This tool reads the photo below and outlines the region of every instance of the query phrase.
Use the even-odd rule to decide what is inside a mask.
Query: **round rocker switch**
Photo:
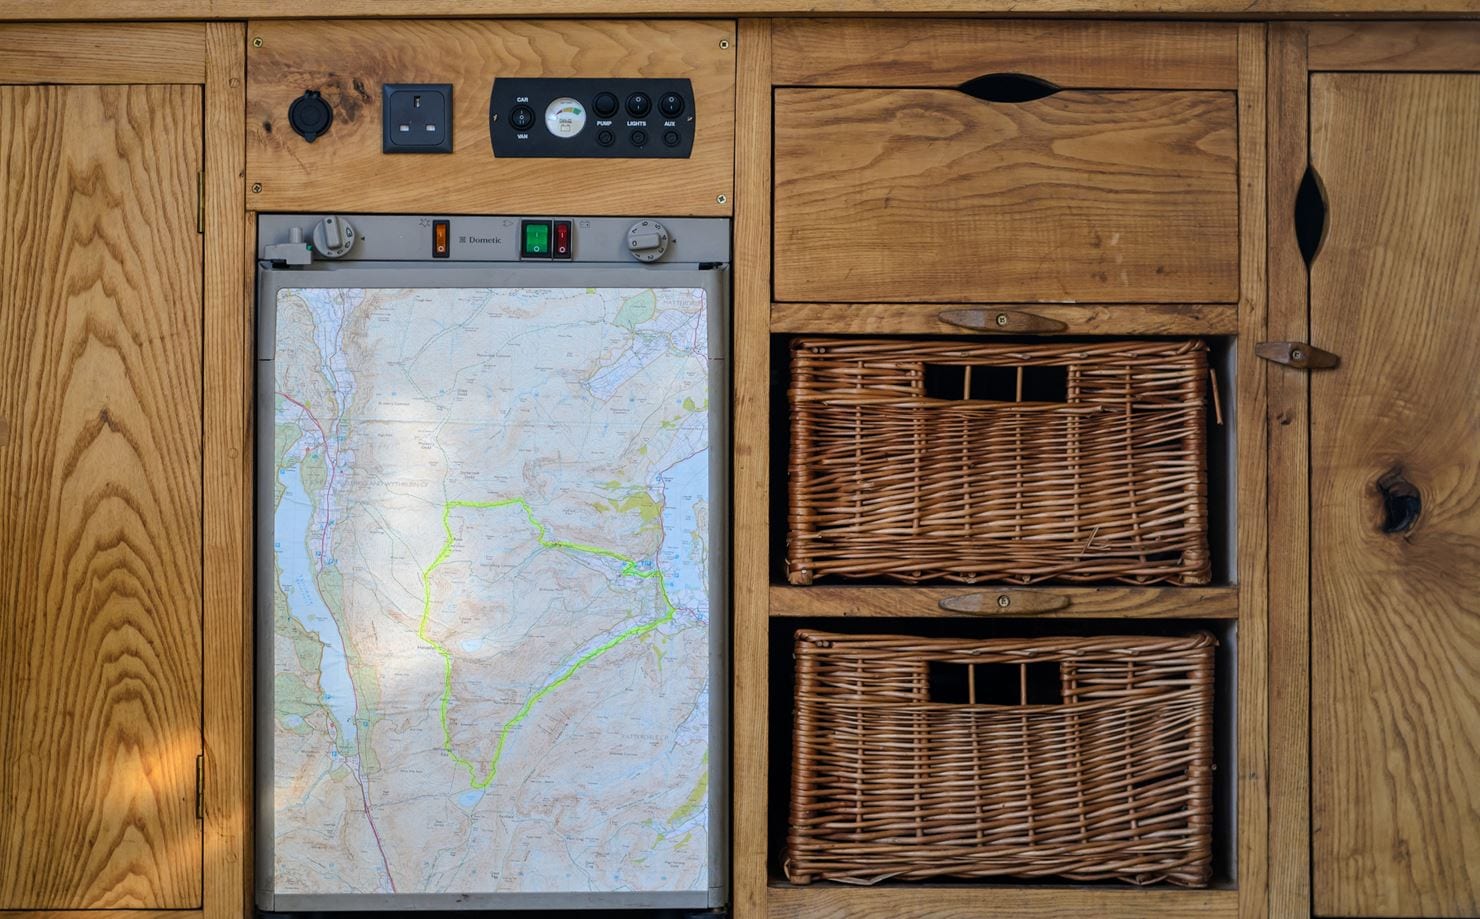
[[[651,99],[649,95],[643,92],[634,92],[627,97],[626,104],[628,113],[634,117],[642,117],[647,115],[651,109]]]
[[[662,115],[668,118],[675,118],[683,113],[685,106],[685,101],[682,95],[677,92],[670,91],[663,94],[659,101],[659,109]]]
[[[598,117],[609,118],[617,113],[619,106],[619,100],[615,94],[606,91],[596,94],[592,102],[592,109]]]
[[[316,90],[307,90],[290,105],[288,116],[290,127],[310,144],[329,130],[333,120],[332,109]]]
[[[517,130],[524,131],[529,129],[534,123],[535,115],[532,109],[528,106],[520,104],[514,107],[509,116],[509,124]]]

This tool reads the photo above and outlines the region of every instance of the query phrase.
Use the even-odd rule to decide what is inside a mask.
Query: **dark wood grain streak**
[[[1311,154],[1328,196],[1331,222],[1310,278],[1312,340],[1342,356],[1341,368],[1312,376],[1312,792],[1315,913],[1342,916],[1466,916],[1480,913],[1480,375],[1476,291],[1480,289],[1480,223],[1474,216],[1480,193],[1480,74],[1313,74],[1310,100]],[[1422,513],[1407,534],[1385,533],[1377,481],[1397,469],[1422,495]]]
[[[159,86],[0,86],[0,365],[0,412],[11,432],[0,458],[0,908],[192,908],[201,903],[201,834],[195,815],[195,762],[201,743],[200,244],[195,211],[202,128],[199,87]]]
[[[1234,302],[1239,300],[1235,96],[1228,92],[1066,91],[1021,104],[990,104],[953,90],[780,89],[775,92],[775,299],[780,301],[1053,302]]]

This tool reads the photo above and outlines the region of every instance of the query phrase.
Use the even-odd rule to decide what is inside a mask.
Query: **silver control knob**
[[[322,257],[332,259],[340,258],[345,255],[352,249],[357,238],[356,232],[350,223],[341,217],[331,215],[324,218],[315,225],[313,231],[313,243],[315,252]]]
[[[670,235],[664,226],[653,220],[643,220],[630,226],[627,235],[628,250],[640,262],[653,262],[665,255],[670,243]]]

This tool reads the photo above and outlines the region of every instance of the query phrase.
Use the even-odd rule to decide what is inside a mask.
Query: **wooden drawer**
[[[775,89],[775,299],[779,301],[904,302],[971,302],[1224,303],[1238,300],[1237,101],[1214,70],[1186,59],[1169,71],[1157,61],[1188,54],[1189,37],[1155,47],[1101,24],[1061,24],[1045,35],[1024,24],[920,28],[876,23],[834,42],[865,60],[885,61],[902,54],[911,73],[901,76],[878,64],[849,69],[830,59],[812,73],[791,63],[777,63],[777,80],[800,84]],[[971,87],[969,76],[1033,71],[1029,53],[1039,56],[1047,95],[1027,101],[999,101],[1001,87]],[[804,46],[792,30],[778,41],[801,56]],[[1197,46],[1221,47],[1207,38],[1228,33],[1198,31]]]
[[[1032,302],[1229,302],[1237,299],[1236,107],[1233,93],[1211,91],[1064,91],[1027,103],[991,103],[952,89],[778,89],[775,100],[775,295],[780,300]]]

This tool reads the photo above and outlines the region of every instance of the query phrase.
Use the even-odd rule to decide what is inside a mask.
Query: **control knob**
[[[654,220],[643,220],[630,226],[627,235],[628,249],[635,259],[642,262],[653,262],[665,255],[670,243],[670,235],[662,224]]]
[[[341,217],[331,215],[324,218],[314,225],[313,240],[314,251],[324,258],[333,259],[342,257],[351,250],[357,238],[356,232],[350,223]]]

